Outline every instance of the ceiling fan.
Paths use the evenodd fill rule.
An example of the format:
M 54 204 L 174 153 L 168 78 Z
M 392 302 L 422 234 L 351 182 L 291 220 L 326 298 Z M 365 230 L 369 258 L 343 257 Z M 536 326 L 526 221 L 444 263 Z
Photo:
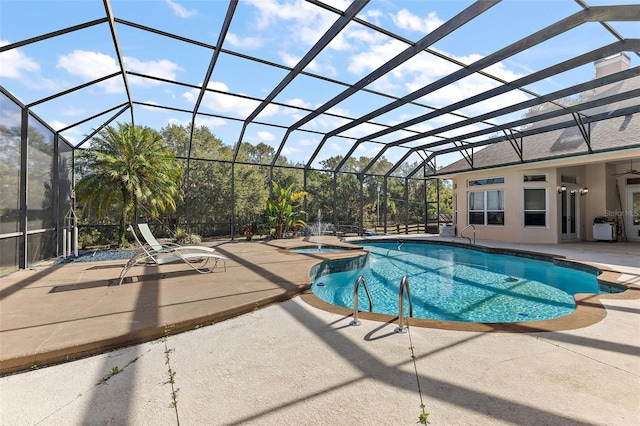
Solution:
M 630 163 L 630 169 L 627 170 L 621 173 L 613 174 L 613 176 L 621 176 L 630 174 L 633 175 L 640 175 L 640 170 L 633 169 L 633 161 L 631 158 Z

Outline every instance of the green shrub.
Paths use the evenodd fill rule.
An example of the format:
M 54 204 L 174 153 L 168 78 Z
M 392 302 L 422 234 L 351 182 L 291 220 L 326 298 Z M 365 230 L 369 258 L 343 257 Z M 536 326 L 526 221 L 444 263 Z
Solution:
M 177 228 L 175 235 L 176 242 L 181 245 L 197 245 L 201 244 L 202 240 L 201 236 L 196 234 L 192 234 L 181 228 Z
M 80 230 L 78 234 L 78 245 L 83 249 L 94 246 L 99 245 L 101 238 L 100 232 L 95 228 L 85 228 L 84 230 Z

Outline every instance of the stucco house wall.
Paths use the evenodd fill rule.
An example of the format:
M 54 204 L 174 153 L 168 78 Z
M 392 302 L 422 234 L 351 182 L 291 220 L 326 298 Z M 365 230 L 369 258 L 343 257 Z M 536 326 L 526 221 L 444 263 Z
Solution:
M 578 158 L 550 161 L 544 164 L 515 166 L 460 173 L 452 177 L 454 197 L 455 224 L 458 234 L 469 224 L 468 211 L 469 191 L 504 190 L 504 225 L 475 225 L 476 238 L 512 242 L 549 243 L 558 243 L 563 241 L 561 229 L 561 196 L 558 192 L 563 183 L 569 191 L 577 191 L 578 216 L 579 220 L 576 239 L 589 241 L 593 240 L 593 223 L 595 218 L 604 216 L 611 220 L 624 220 L 629 208 L 627 197 L 629 188 L 635 187 L 640 189 L 640 185 L 625 185 L 626 178 L 633 175 L 615 176 L 629 170 L 618 153 L 610 153 L 599 156 L 595 162 L 586 164 L 562 164 L 562 162 L 580 162 Z M 524 226 L 524 188 L 534 188 L 545 189 L 547 217 L 545 226 Z M 475 186 L 467 186 L 470 180 L 494 179 L 492 178 L 504 177 L 504 183 Z M 544 175 L 547 179 L 543 182 L 525 182 L 524 175 Z M 640 240 L 637 235 L 629 233 L 626 237 L 630 240 Z M 472 237 L 473 229 L 466 229 L 464 236 Z M 632 155 L 640 155 L 640 150 L 632 150 Z M 589 190 L 586 194 L 579 193 L 586 188 Z M 617 165 L 611 164 L 614 161 L 623 163 Z
M 630 194 L 640 194 L 640 113 L 601 119 L 581 128 L 578 124 L 556 130 L 546 130 L 545 125 L 563 122 L 567 117 L 559 117 L 531 125 L 530 130 L 540 126 L 541 131 L 519 138 L 516 130 L 511 141 L 501 141 L 477 149 L 467 148 L 467 157 L 438 170 L 441 176 L 453 180 L 455 221 L 458 234 L 469 224 L 468 198 L 470 191 L 499 189 L 504 191 L 504 225 L 475 225 L 476 238 L 511 242 L 544 243 L 594 239 L 593 230 L 594 219 L 603 216 L 621 223 L 618 230 L 625 240 L 640 241 L 640 207 L 631 205 Z M 544 188 L 546 216 L 544 226 L 525 226 L 524 188 Z M 596 78 L 629 69 L 629 58 L 626 52 L 595 62 Z M 600 87 L 593 92 L 591 99 L 640 89 L 640 76 Z M 570 232 L 572 215 L 562 216 L 562 195 L 558 190 L 564 185 L 565 195 L 575 193 L 577 226 L 574 233 Z M 504 183 L 468 187 L 468 181 L 486 179 L 504 177 Z M 587 116 L 608 113 L 610 106 L 606 105 L 582 112 Z M 524 175 L 546 175 L 545 181 L 524 181 Z M 473 232 L 469 229 L 464 232 L 464 236 L 472 236 Z M 636 100 L 628 99 L 621 102 L 630 105 Z M 571 202 L 571 195 L 564 199 Z M 520 144 L 518 152 L 515 144 Z

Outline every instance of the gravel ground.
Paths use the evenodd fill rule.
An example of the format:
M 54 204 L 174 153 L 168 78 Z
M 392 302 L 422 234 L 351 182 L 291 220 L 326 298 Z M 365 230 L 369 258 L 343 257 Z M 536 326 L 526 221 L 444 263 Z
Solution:
M 76 262 L 108 261 L 126 259 L 130 258 L 135 250 L 89 250 L 85 251 L 79 251 L 77 257 L 71 256 L 65 258 L 61 258 L 55 261 L 54 264 L 60 264 Z

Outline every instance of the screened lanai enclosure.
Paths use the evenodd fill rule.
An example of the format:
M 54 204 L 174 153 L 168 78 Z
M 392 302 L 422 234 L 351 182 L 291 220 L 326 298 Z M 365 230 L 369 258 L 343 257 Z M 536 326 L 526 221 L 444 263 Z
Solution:
M 74 185 L 83 176 L 75 160 L 105 128 L 126 124 L 148 127 L 160 133 L 182 166 L 182 193 L 176 209 L 153 219 L 143 207 L 135 220 L 152 222 L 160 233 L 180 226 L 204 237 L 239 238 L 247 227 L 258 233 L 265 199 L 271 193 L 273 181 L 308 193 L 302 202 L 306 222 L 327 222 L 342 234 L 433 232 L 455 215 L 451 201 L 452 187 L 442 168 L 462 159 L 467 170 L 474 170 L 474 155 L 488 145 L 508 141 L 524 163 L 524 135 L 578 127 L 585 138 L 585 156 L 601 149 L 588 143 L 591 126 L 602 120 L 636 114 L 640 109 L 640 84 L 609 96 L 591 97 L 596 88 L 637 78 L 640 47 L 640 5 L 624 1 L 475 1 L 327 0 L 135 1 L 131 0 L 33 1 L 1 0 L 0 13 L 0 275 L 62 254 L 77 224 L 81 233 L 108 233 L 114 222 L 83 219 L 75 202 Z M 623 52 L 630 61 L 628 69 L 594 78 L 593 63 Z M 607 105 L 607 114 L 592 114 L 592 110 Z M 639 143 L 614 149 L 637 148 Z

